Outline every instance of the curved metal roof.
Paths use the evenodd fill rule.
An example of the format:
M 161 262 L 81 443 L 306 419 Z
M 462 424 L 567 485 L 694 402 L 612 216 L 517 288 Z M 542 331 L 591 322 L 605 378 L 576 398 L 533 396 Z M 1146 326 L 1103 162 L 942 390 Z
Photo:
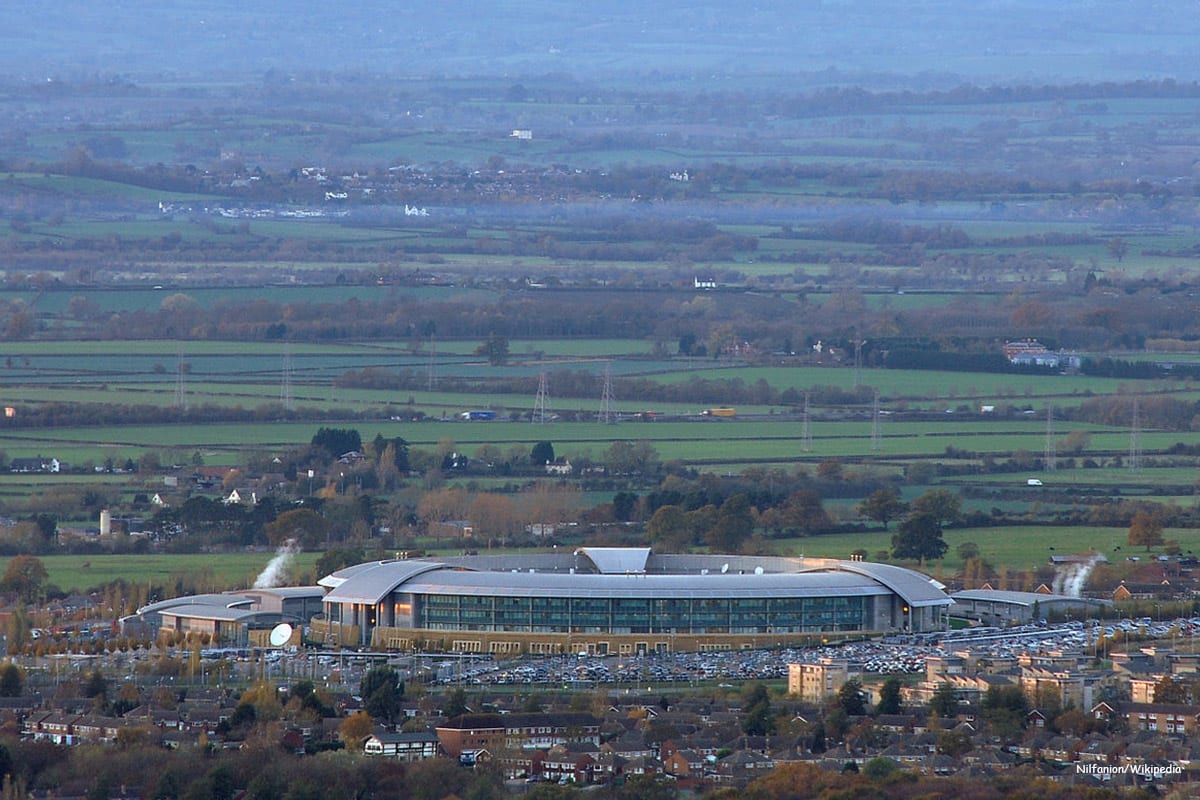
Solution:
M 178 597 L 149 604 L 138 609 L 136 613 L 139 615 L 147 613 L 157 613 L 181 606 L 203 606 L 223 608 L 232 608 L 251 605 L 255 602 L 255 598 L 234 594 L 211 593 L 205 594 Z
M 434 594 L 488 594 L 498 596 L 545 596 L 654 598 L 680 596 L 697 598 L 897 595 L 913 607 L 951 605 L 942 585 L 919 572 L 891 565 L 823 559 L 705 555 L 652 555 L 649 548 L 581 548 L 573 553 L 450 557 L 443 561 L 420 559 L 367 562 L 342 569 L 319 581 L 331 589 L 324 599 L 332 603 L 378 604 L 392 591 Z
M 393 560 L 362 564 L 339 571 L 332 576 L 340 579 L 323 600 L 330 602 L 375 605 L 401 584 L 422 573 L 446 568 L 442 563 L 420 560 Z
M 281 615 L 277 612 L 269 612 L 258 610 L 248 610 L 209 605 L 184 605 L 166 609 L 161 612 L 164 616 L 225 622 L 253 622 L 259 620 L 273 621 L 279 619 Z
M 318 585 L 328 588 L 334 588 L 362 573 L 370 571 L 384 564 L 395 563 L 395 560 L 365 562 L 341 568 L 333 573 L 324 577 L 318 581 Z
M 838 569 L 865 575 L 887 587 L 912 606 L 917 607 L 949 605 L 953 602 L 944 591 L 944 586 L 927 576 L 909 569 L 892 565 L 869 562 L 838 561 Z
M 573 574 L 526 572 L 479 572 L 440 569 L 427 572 L 403 583 L 402 590 L 416 594 L 486 595 L 499 596 L 610 597 L 647 599 L 672 598 L 716 599 L 723 598 L 761 598 L 807 596 L 868 596 L 888 594 L 891 590 L 865 576 L 834 572 L 818 572 L 779 574 L 696 574 L 674 575 L 636 574 Z
M 601 574 L 645 573 L 647 569 L 647 561 L 651 553 L 651 548 L 647 547 L 614 548 L 582 547 L 575 552 L 586 556 Z
M 974 589 L 957 592 L 950 597 L 953 601 L 985 602 L 998 603 L 1026 607 L 1031 607 L 1036 603 L 1041 605 L 1064 604 L 1092 605 L 1097 606 L 1112 605 L 1111 601 L 1067 595 L 1005 590 Z

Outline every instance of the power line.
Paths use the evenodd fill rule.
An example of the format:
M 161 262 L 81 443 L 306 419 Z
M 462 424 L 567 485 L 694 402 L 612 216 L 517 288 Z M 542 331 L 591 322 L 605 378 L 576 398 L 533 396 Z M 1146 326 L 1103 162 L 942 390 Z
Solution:
M 539 384 L 534 406 L 533 414 L 531 420 L 535 423 L 542 424 L 546 422 L 547 414 L 548 393 L 547 384 L 547 376 L 545 372 L 541 372 L 539 376 Z
M 285 411 L 290 411 L 294 410 L 294 405 L 292 391 L 292 376 L 293 368 L 290 344 L 285 344 L 283 355 L 283 363 L 281 379 L 280 397 L 280 401 Z
M 427 372 L 427 390 L 432 391 L 435 385 L 435 351 L 434 334 L 430 331 L 429 338 L 429 356 Z
M 181 411 L 186 411 L 188 407 L 187 395 L 185 385 L 185 378 L 186 370 L 182 345 L 180 345 L 177 351 L 177 369 L 175 393 L 175 406 Z
M 1046 428 L 1044 450 L 1044 468 L 1048 471 L 1056 471 L 1056 443 L 1054 438 L 1053 415 L 1053 405 L 1048 403 L 1047 407 Z
M 804 396 L 802 436 L 802 448 L 804 452 L 811 452 L 812 448 L 812 436 L 810 420 L 810 395 L 807 391 Z
M 1140 439 L 1141 429 L 1139 406 L 1139 397 L 1134 394 L 1132 402 L 1129 454 L 1129 470 L 1135 472 L 1140 472 L 1142 468 L 1142 452 Z
M 854 358 L 853 377 L 854 387 L 857 389 L 860 385 L 860 375 L 862 368 L 862 349 L 868 340 L 854 339 Z
M 600 421 L 604 424 L 610 424 L 614 422 L 614 417 L 613 400 L 614 402 L 611 368 L 611 364 L 606 364 L 604 373 L 602 390 L 601 405 L 599 416 Z
M 881 416 L 879 401 L 879 392 L 876 388 L 873 393 L 872 423 L 871 436 L 871 451 L 877 453 L 881 450 L 880 423 Z

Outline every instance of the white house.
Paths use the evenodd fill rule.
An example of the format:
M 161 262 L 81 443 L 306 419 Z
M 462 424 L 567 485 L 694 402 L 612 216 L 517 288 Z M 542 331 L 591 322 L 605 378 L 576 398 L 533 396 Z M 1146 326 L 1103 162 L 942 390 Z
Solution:
M 436 734 L 431 732 L 408 732 L 406 733 L 381 733 L 370 736 L 364 744 L 364 753 L 368 755 L 380 755 L 396 758 L 402 761 L 414 761 L 437 757 L 440 752 L 439 740 Z
M 551 475 L 565 476 L 573 473 L 573 467 L 568 459 L 564 458 L 552 462 L 548 462 L 545 466 L 546 474 Z

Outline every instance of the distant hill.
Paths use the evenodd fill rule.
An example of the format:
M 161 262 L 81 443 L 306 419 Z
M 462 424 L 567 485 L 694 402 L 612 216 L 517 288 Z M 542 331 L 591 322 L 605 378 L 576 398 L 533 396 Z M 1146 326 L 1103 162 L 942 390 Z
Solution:
M 1120 80 L 1165 76 L 1191 80 L 1200 74 L 1194 52 L 1200 21 L 1192 1 L 1166 0 L 1149 4 L 1024 0 L 916 0 L 904 3 L 878 0 L 759 0 L 755 2 L 660 0 L 651 4 L 632 0 L 531 0 L 499 2 L 357 0 L 353 3 L 208 0 L 186 2 L 62 0 L 9 0 L 0 11 L 0 72 L 20 78 L 76 80 L 118 74 L 138 81 L 154 76 L 260 76 L 270 80 L 292 71 L 408 75 L 541 75 L 555 73 L 589 77 L 649 75 L 665 80 L 718 80 L 727 75 L 830 72 L 828 82 L 885 83 L 884 75 L 903 75 L 927 86 L 965 80 L 999 83 Z

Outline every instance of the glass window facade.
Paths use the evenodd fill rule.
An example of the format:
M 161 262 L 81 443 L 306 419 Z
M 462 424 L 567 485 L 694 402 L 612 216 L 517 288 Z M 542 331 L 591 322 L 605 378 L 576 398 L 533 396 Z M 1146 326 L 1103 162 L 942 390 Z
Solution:
M 798 633 L 867 630 L 874 599 L 869 597 L 693 598 L 614 598 L 514 597 L 470 595 L 418 595 L 414 597 L 417 626 L 425 629 L 565 633 L 603 633 L 626 634 L 646 633 L 707 634 Z

